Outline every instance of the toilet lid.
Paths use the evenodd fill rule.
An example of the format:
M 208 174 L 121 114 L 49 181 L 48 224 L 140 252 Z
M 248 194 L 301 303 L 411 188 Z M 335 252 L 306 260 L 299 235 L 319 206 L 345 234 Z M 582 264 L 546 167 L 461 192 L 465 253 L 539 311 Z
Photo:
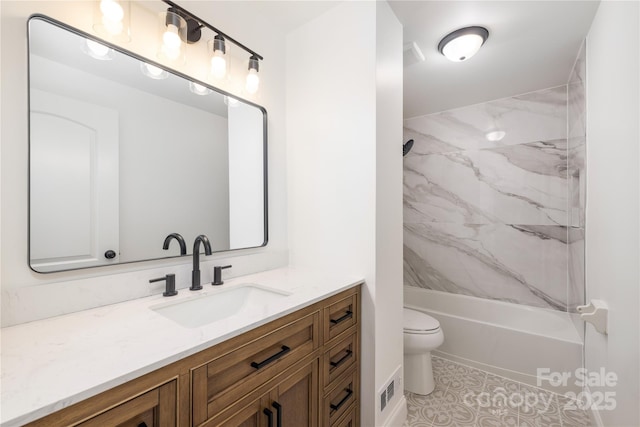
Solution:
M 404 307 L 403 312 L 403 327 L 405 331 L 417 333 L 422 332 L 433 331 L 439 328 L 440 326 L 439 322 L 434 318 L 422 312 Z

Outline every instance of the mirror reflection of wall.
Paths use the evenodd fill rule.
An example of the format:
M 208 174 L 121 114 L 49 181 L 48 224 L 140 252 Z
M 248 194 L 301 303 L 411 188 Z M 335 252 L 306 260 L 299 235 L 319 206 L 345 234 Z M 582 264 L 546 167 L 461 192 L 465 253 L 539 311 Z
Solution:
M 202 86 L 194 88 L 188 80 L 170 73 L 160 80 L 142 74 L 140 60 L 116 51 L 108 51 L 108 61 L 89 55 L 85 37 L 38 18 L 32 18 L 29 23 L 31 136 L 30 217 L 30 262 L 33 269 L 43 272 L 160 258 L 179 255 L 178 245 L 162 250 L 163 239 L 170 233 L 180 233 L 189 245 L 198 234 L 208 235 L 214 251 L 261 246 L 266 242 L 265 207 L 264 145 L 266 140 L 263 109 L 241 101 L 229 102 L 226 96 Z M 104 255 L 109 251 L 116 253 L 112 259 Z

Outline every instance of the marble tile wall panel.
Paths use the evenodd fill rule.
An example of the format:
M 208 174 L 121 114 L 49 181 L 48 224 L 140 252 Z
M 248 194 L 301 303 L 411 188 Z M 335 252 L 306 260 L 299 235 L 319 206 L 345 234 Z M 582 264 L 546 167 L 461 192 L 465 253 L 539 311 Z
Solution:
M 410 223 L 429 221 L 480 224 L 502 223 L 507 224 L 566 225 L 567 191 L 567 173 L 566 138 L 479 150 L 407 156 L 404 161 L 404 221 Z
M 404 258 L 405 284 L 427 288 L 566 311 L 568 302 L 568 226 L 567 209 L 571 203 L 568 184 L 567 85 L 509 98 L 406 120 L 404 132 L 405 140 L 413 138 L 415 142 L 413 149 L 404 159 Z M 502 130 L 506 132 L 504 140 L 491 142 L 484 135 L 490 130 Z M 576 239 L 575 251 L 581 246 Z
M 492 224 L 474 225 L 430 222 L 419 224 L 404 224 L 404 284 L 432 289 L 535 306 L 565 310 L 567 294 L 566 280 L 567 270 L 566 226 L 543 226 Z
M 500 147 L 540 141 L 566 139 L 567 130 L 566 125 L 566 86 L 557 87 L 512 97 L 405 120 L 405 140 L 414 139 L 415 143 L 412 154 L 427 154 Z M 492 142 L 485 139 L 486 132 L 501 130 L 506 132 L 504 139 Z
M 569 219 L 568 246 L 568 311 L 576 312 L 576 306 L 584 304 L 585 300 L 585 278 L 584 274 L 585 266 L 585 228 L 586 188 L 586 90 L 585 86 L 586 70 L 586 56 L 585 41 L 583 43 L 570 77 L 567 91 L 568 99 L 568 115 L 567 119 L 568 135 L 568 215 Z

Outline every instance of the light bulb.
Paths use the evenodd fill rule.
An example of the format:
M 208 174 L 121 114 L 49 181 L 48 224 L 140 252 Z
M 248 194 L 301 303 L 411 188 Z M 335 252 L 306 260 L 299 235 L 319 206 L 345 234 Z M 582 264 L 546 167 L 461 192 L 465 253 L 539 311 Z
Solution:
M 100 10 L 105 18 L 114 21 L 122 21 L 124 14 L 124 10 L 118 2 L 114 0 L 101 0 L 100 6 Z
M 107 32 L 112 35 L 117 35 L 121 33 L 124 27 L 123 23 L 124 13 L 124 9 L 119 3 L 114 0 L 101 0 L 100 6 L 100 10 L 102 14 L 102 24 Z
M 181 46 L 182 42 L 178 31 L 178 27 L 172 24 L 168 24 L 166 27 L 166 31 L 163 33 L 162 40 L 163 40 L 162 51 L 166 57 L 171 60 L 175 60 L 179 58 L 181 51 Z
M 219 50 L 216 50 L 211 58 L 211 73 L 213 77 L 219 79 L 223 78 L 226 74 L 226 60 L 223 52 Z
M 259 83 L 259 78 L 257 70 L 256 70 L 252 68 L 249 71 L 246 78 L 246 83 L 245 87 L 248 93 L 250 94 L 254 94 L 258 91 Z
M 85 39 L 85 48 L 83 49 L 87 54 L 95 59 L 102 60 L 108 60 L 112 59 L 111 56 L 111 49 L 104 45 L 95 41 L 89 39 Z
M 168 75 L 167 71 L 153 65 L 146 63 L 141 63 L 141 69 L 142 73 L 151 78 L 156 80 L 167 79 Z
M 205 96 L 203 95 L 207 95 L 212 92 L 211 91 L 211 90 L 204 86 L 194 82 L 189 82 L 189 87 L 191 92 L 195 94 Z

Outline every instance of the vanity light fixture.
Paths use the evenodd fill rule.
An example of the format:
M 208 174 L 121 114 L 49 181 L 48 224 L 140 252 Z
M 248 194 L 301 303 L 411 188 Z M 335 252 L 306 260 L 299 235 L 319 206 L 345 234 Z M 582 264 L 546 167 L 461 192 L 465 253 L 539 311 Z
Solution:
M 210 94 L 212 91 L 206 87 L 197 83 L 190 81 L 189 84 L 189 88 L 191 92 L 197 95 L 204 96 Z
M 162 80 L 168 78 L 168 72 L 156 66 L 143 62 L 141 62 L 140 65 L 141 72 L 146 76 L 152 79 L 157 80 Z
M 246 80 L 245 88 L 248 93 L 253 94 L 257 92 L 259 85 L 258 71 L 259 67 L 259 61 L 264 59 L 263 57 L 223 32 L 169 0 L 161 0 L 170 7 L 162 14 L 160 30 L 161 38 L 159 56 L 170 61 L 184 60 L 185 44 L 199 42 L 203 28 L 207 28 L 216 34 L 213 39 L 209 41 L 209 52 L 211 52 L 210 67 L 210 74 L 217 79 L 224 78 L 228 73 L 228 60 L 227 55 L 228 43 L 232 43 L 246 52 L 250 55 Z
M 94 28 L 98 33 L 107 38 L 113 39 L 122 42 L 126 42 L 130 41 L 130 30 L 129 26 L 130 14 L 130 5 L 129 1 L 121 0 L 99 0 L 94 7 Z
M 187 40 L 187 21 L 181 15 L 177 13 L 170 7 L 167 11 L 159 14 L 159 22 L 160 44 L 158 55 L 159 58 L 171 61 L 184 62 L 186 49 L 184 45 L 183 41 Z
M 109 60 L 113 59 L 113 50 L 110 48 L 100 43 L 90 39 L 85 39 L 82 50 L 87 54 L 93 58 L 99 60 Z
M 226 43 L 225 38 L 219 35 L 216 35 L 213 40 L 209 40 L 208 45 L 209 49 L 212 53 L 210 62 L 211 66 L 211 74 L 214 78 L 219 79 L 224 78 L 227 72 L 226 47 Z
M 246 81 L 245 88 L 249 94 L 255 94 L 259 87 L 259 78 L 258 74 L 259 68 L 259 63 L 258 58 L 254 55 L 249 59 L 248 68 L 248 73 L 246 77 Z
M 472 26 L 459 29 L 445 36 L 438 44 L 438 51 L 448 59 L 454 62 L 460 62 L 465 61 L 475 55 L 488 38 L 489 33 L 486 28 L 478 26 Z

